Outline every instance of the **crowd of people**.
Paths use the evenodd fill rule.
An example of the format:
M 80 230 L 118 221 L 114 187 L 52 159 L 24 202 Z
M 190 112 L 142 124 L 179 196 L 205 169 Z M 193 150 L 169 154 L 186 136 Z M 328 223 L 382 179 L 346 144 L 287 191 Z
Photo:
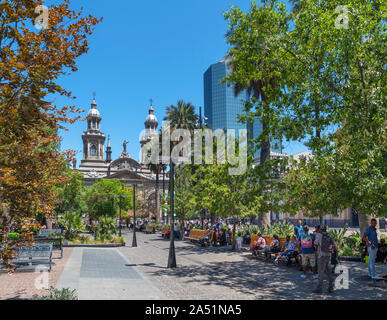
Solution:
M 267 261 L 269 254 L 273 253 L 275 256 L 274 264 L 278 264 L 279 258 L 284 257 L 288 265 L 292 258 L 296 259 L 302 270 L 301 278 L 305 279 L 307 276 L 307 267 L 310 266 L 314 279 L 318 279 L 318 285 L 314 293 L 322 293 L 323 275 L 327 276 L 329 285 L 328 292 L 332 293 L 334 289 L 333 282 L 334 269 L 331 271 L 331 264 L 335 268 L 338 263 L 338 249 L 333 238 L 327 231 L 327 227 L 323 225 L 316 226 L 312 234 L 309 231 L 309 227 L 305 225 L 299 220 L 294 228 L 294 235 L 286 237 L 286 241 L 281 248 L 278 236 L 274 235 L 270 244 L 266 244 L 266 239 L 259 233 L 258 237 L 251 248 L 252 253 L 256 256 L 259 250 L 263 252 Z M 368 267 L 369 275 L 372 279 L 377 280 L 383 279 L 376 274 L 375 265 L 376 260 L 385 264 L 387 264 L 387 250 L 384 239 L 378 240 L 376 228 L 377 220 L 372 218 L 371 224 L 364 233 L 362 240 L 368 252 Z

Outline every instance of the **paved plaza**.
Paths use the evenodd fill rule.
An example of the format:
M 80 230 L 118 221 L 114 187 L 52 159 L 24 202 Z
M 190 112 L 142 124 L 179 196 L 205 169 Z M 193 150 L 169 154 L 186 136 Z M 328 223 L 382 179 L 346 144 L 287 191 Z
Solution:
M 339 289 L 332 295 L 316 295 L 312 293 L 317 283 L 308 272 L 308 278 L 304 280 L 300 278 L 300 272 L 296 267 L 276 266 L 269 262 L 253 259 L 247 249 L 240 253 L 231 251 L 229 247 L 209 247 L 203 248 L 186 241 L 175 241 L 178 269 L 166 269 L 168 257 L 169 240 L 165 240 L 158 234 L 137 233 L 137 248 L 131 248 L 132 234 L 124 230 L 127 247 L 103 249 L 99 248 L 66 248 L 64 260 L 57 260 L 50 277 L 50 284 L 56 284 L 57 288 L 76 288 L 79 300 L 100 299 L 113 300 L 142 299 L 146 300 L 173 299 L 195 300 L 200 299 L 210 300 L 221 299 L 284 299 L 288 300 L 303 299 L 368 299 L 372 300 L 387 299 L 387 289 L 356 280 L 367 275 L 367 265 L 351 262 L 343 262 L 349 269 L 349 289 Z M 35 298 L 37 293 L 31 287 L 37 274 L 24 272 L 12 275 L 0 274 L 0 283 L 2 287 L 1 299 L 20 298 Z M 387 274 L 387 266 L 377 264 L 378 274 Z M 17 285 L 7 286 L 7 282 L 13 284 L 12 278 L 17 279 Z M 17 294 L 25 286 L 23 295 Z M 31 289 L 35 296 L 27 296 Z

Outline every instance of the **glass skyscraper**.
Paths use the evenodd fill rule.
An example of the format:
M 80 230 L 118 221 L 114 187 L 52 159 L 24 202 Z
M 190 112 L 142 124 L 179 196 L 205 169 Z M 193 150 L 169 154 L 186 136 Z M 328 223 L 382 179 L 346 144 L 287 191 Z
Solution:
M 246 124 L 237 122 L 238 116 L 243 113 L 244 103 L 247 99 L 247 94 L 245 90 L 235 98 L 233 86 L 228 87 L 226 84 L 222 83 L 222 79 L 228 75 L 229 71 L 227 67 L 226 62 L 223 60 L 210 66 L 204 74 L 204 114 L 208 119 L 208 123 L 211 129 L 215 130 L 218 129 L 235 129 L 237 134 L 239 129 L 246 129 Z
M 208 119 L 208 124 L 212 130 L 221 129 L 236 129 L 236 136 L 238 136 L 238 129 L 248 129 L 248 139 L 257 138 L 260 134 L 262 130 L 262 125 L 259 119 L 255 119 L 254 123 L 245 124 L 238 122 L 238 116 L 244 113 L 244 107 L 245 101 L 248 99 L 247 90 L 242 91 L 238 96 L 234 96 L 234 88 L 223 83 L 222 84 L 222 79 L 228 75 L 230 71 L 225 60 L 221 60 L 215 64 L 211 65 L 204 74 L 204 114 Z M 259 157 L 260 150 L 259 149 L 254 152 L 254 158 Z M 280 152 L 279 148 L 273 148 L 275 143 L 272 143 L 272 151 L 276 152 Z M 249 142 L 249 146 L 252 147 L 252 146 Z

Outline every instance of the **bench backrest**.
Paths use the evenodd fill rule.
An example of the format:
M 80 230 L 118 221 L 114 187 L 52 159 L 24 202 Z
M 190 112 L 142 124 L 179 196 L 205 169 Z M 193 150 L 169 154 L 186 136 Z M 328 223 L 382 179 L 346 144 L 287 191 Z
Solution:
M 214 231 L 209 230 L 193 229 L 192 229 L 189 234 L 189 238 L 197 239 L 201 239 L 206 237 L 210 232 L 210 240 L 212 240 L 213 235 Z
M 39 229 L 38 235 L 41 236 L 49 236 L 55 234 L 61 234 L 62 232 L 62 230 L 60 229 L 41 229 L 40 231 Z
M 270 236 L 263 236 L 266 242 L 266 245 L 271 245 L 269 244 L 273 241 L 274 237 Z M 258 241 L 258 235 L 254 234 L 251 237 L 251 239 L 250 246 L 254 246 L 254 243 L 257 239 Z M 286 238 L 279 237 L 280 247 L 282 248 L 286 241 Z
M 62 238 L 58 237 L 59 238 L 55 238 L 39 237 L 34 237 L 35 243 L 52 243 L 54 248 L 61 248 L 62 246 Z
M 18 255 L 16 259 L 31 258 L 41 258 L 43 257 L 50 258 L 52 254 L 53 244 L 49 243 L 40 243 L 30 246 L 23 247 L 16 249 L 15 253 Z
M 252 236 L 251 234 L 251 239 L 250 246 L 254 246 L 255 241 L 259 240 L 258 239 L 258 235 L 254 234 Z

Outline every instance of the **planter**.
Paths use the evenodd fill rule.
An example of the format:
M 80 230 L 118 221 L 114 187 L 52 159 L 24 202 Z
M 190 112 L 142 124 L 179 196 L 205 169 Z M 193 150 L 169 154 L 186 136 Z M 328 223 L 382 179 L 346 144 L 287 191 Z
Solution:
M 125 246 L 125 243 L 110 243 L 106 244 L 64 244 L 63 247 L 86 247 L 103 248 L 112 248 Z

